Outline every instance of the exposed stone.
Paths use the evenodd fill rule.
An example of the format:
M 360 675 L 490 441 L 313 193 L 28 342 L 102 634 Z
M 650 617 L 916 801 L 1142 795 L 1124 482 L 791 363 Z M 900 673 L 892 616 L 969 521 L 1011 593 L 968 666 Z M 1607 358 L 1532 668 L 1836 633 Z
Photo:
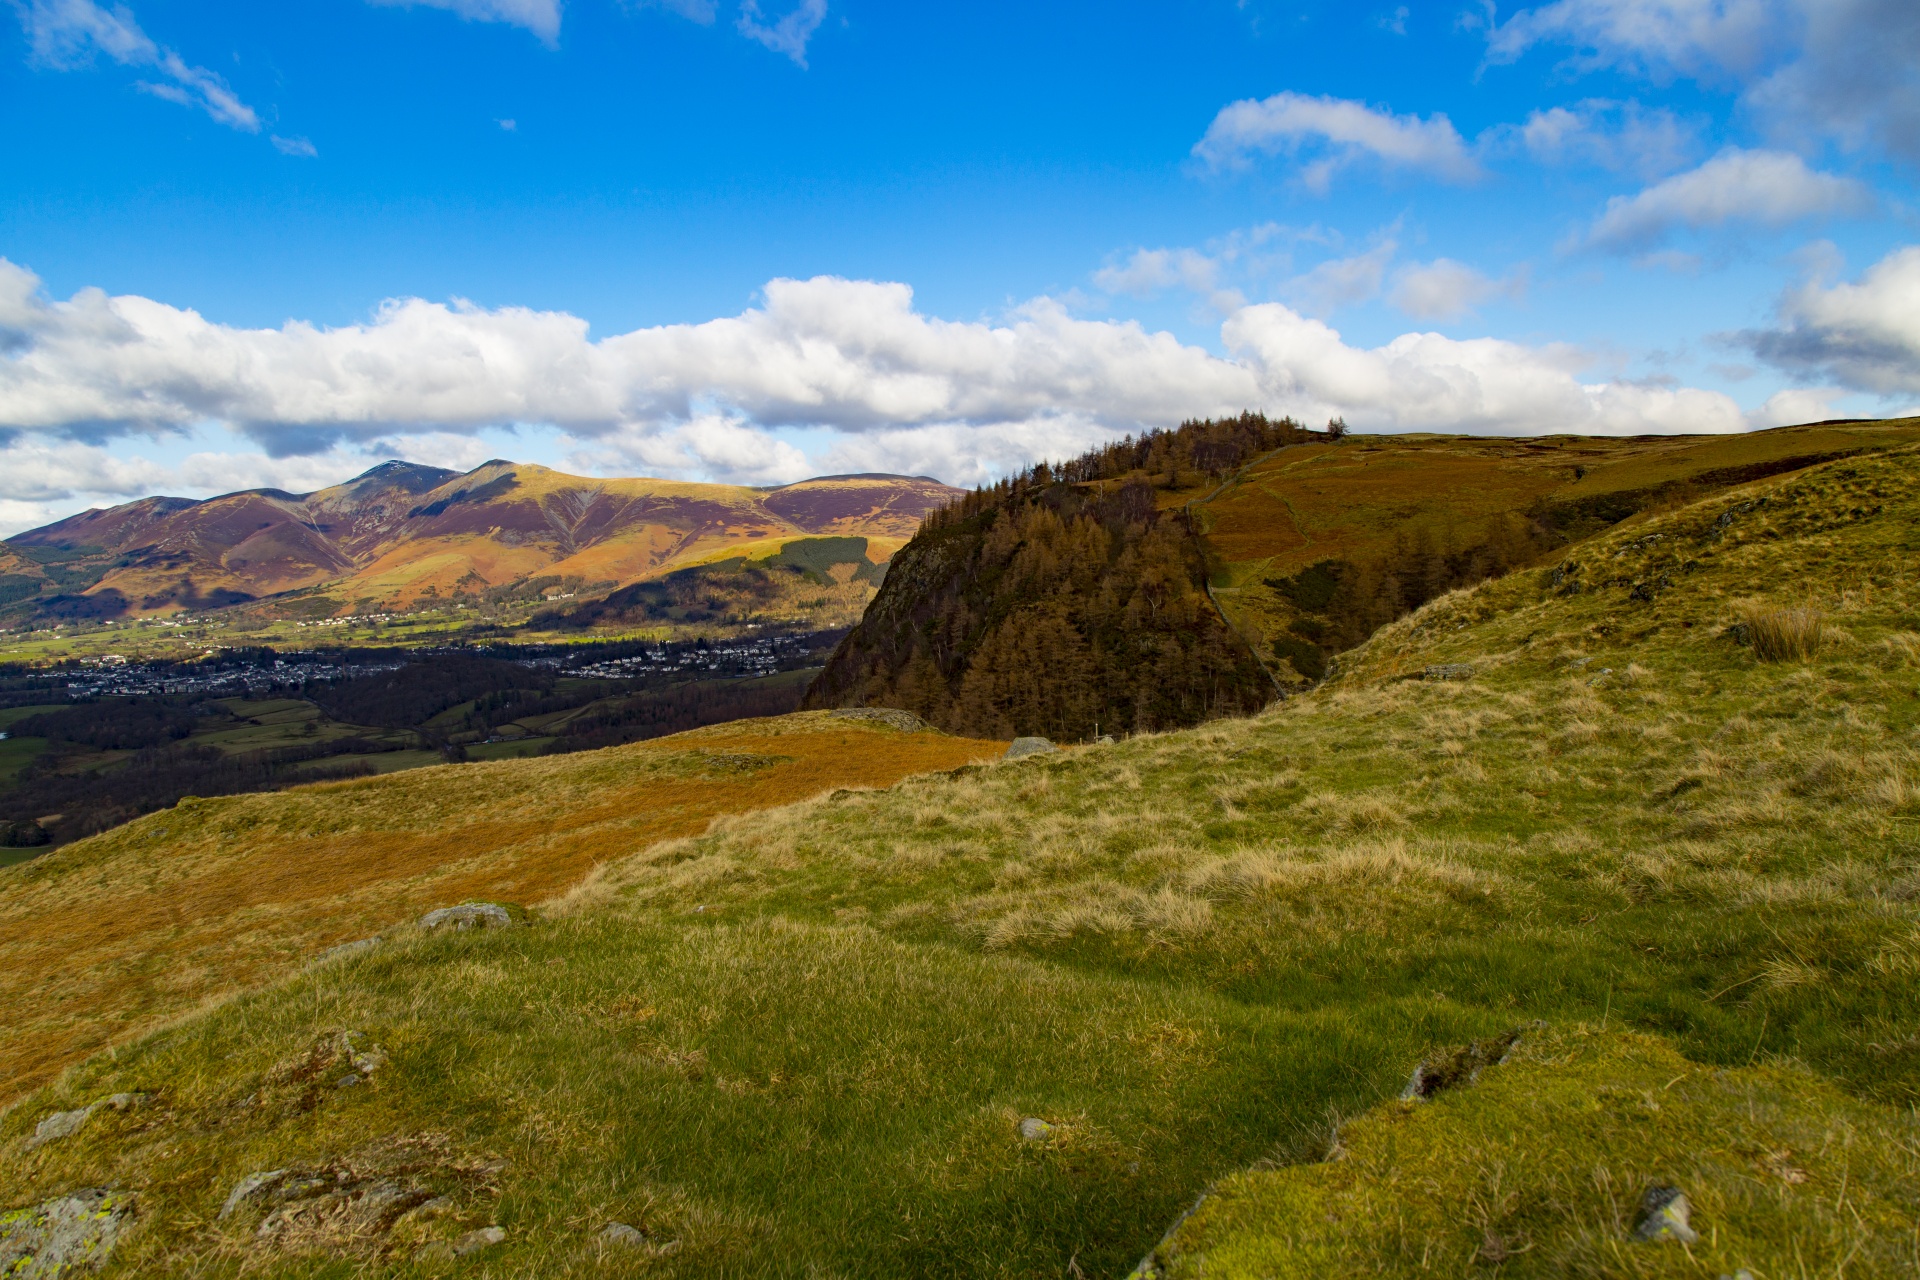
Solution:
M 23 1150 L 31 1150 L 45 1144 L 71 1136 L 82 1128 L 101 1104 L 96 1103 L 82 1108 L 54 1113 L 40 1121 L 33 1134 L 24 1145 Z
M 362 1083 L 362 1077 L 356 1073 L 349 1073 L 336 1081 L 336 1088 L 348 1088 L 356 1086 Z
M 1475 1081 L 1484 1068 L 1502 1063 L 1520 1038 L 1520 1030 L 1516 1029 L 1501 1035 L 1438 1050 L 1417 1065 L 1401 1096 L 1404 1101 L 1419 1101 L 1429 1098 L 1444 1089 Z
M 1683 1191 L 1670 1185 L 1653 1185 L 1643 1195 L 1640 1217 L 1632 1236 L 1639 1241 L 1673 1240 L 1685 1244 L 1696 1243 L 1700 1237 L 1690 1224 L 1690 1205 Z
M 1115 737 L 1110 734 L 1103 734 L 1094 739 L 1094 745 L 1114 745 L 1116 741 Z
M 840 708 L 831 713 L 833 717 L 882 725 L 905 732 L 926 732 L 930 727 L 925 721 L 913 713 L 901 709 L 877 707 Z
M 1470 680 L 1475 674 L 1472 664 L 1458 663 L 1454 664 L 1436 664 L 1425 667 L 1422 674 L 1423 679 L 1444 681 L 1451 680 Z
M 118 1093 L 110 1096 L 106 1101 L 106 1105 L 117 1112 L 125 1112 L 144 1106 L 153 1100 L 153 1094 L 138 1092 L 134 1093 Z
M 463 930 L 478 928 L 502 928 L 512 925 L 511 916 L 502 905 L 485 902 L 471 902 L 432 911 L 423 916 L 419 924 L 429 930 L 444 928 Z
M 620 1222 L 610 1222 L 599 1232 L 601 1240 L 609 1244 L 632 1248 L 646 1246 L 649 1238 L 644 1231 Z
M 1056 1126 L 1040 1117 L 1024 1117 L 1019 1123 L 1018 1132 L 1022 1140 L 1030 1142 L 1044 1141 L 1055 1133 Z
M 452 1248 L 454 1254 L 458 1256 L 467 1256 L 503 1242 L 507 1236 L 504 1230 L 496 1225 L 467 1232 L 454 1241 Z
M 1051 741 L 1043 737 L 1033 736 L 1024 736 L 1014 739 L 1005 754 L 1005 759 L 1012 760 L 1034 755 L 1053 753 L 1059 749 Z
M 101 1267 L 131 1225 L 137 1201 L 133 1194 L 102 1188 L 87 1188 L 22 1209 L 0 1213 L 0 1275 L 10 1280 L 47 1280 Z
M 384 941 L 380 936 L 374 936 L 369 938 L 346 942 L 325 949 L 315 957 L 314 964 L 324 964 L 370 951 Z
M 288 1169 L 278 1169 L 247 1174 L 231 1191 L 217 1218 L 224 1221 L 250 1202 L 265 1199 L 294 1172 Z

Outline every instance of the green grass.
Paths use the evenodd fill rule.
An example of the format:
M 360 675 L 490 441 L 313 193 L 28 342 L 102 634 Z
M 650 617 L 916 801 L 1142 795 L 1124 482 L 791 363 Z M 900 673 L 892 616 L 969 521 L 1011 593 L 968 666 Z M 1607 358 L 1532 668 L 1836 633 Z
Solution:
M 162 1101 L 0 1167 L 0 1205 L 86 1184 L 140 1190 L 150 1224 L 117 1269 L 130 1274 L 1013 1276 L 1124 1275 L 1203 1188 L 1228 1180 L 1165 1249 L 1171 1265 L 1214 1276 L 1461 1273 L 1711 1276 L 1738 1264 L 1758 1275 L 1899 1274 L 1914 1236 L 1912 1114 L 1920 1088 L 1920 460 L 1913 453 L 1829 465 L 1620 528 L 1543 569 L 1441 599 L 1344 658 L 1329 684 L 1253 719 L 823 797 L 637 852 L 514 931 L 451 939 L 410 934 L 92 1061 L 0 1120 L 0 1142 L 16 1144 L 49 1109 L 138 1088 Z M 254 1221 L 212 1222 L 224 1194 L 246 1172 L 292 1164 L 411 1179 L 453 1197 L 455 1215 L 357 1244 L 314 1237 L 290 1253 L 249 1242 Z M 1413 1113 L 1389 1101 L 1430 1051 L 1538 1019 L 1551 1024 L 1511 1063 Z M 1683 1181 L 1717 1253 L 1624 1244 L 1620 1209 L 1655 1175 Z M 296 1088 L 303 1054 L 350 1027 L 392 1053 L 372 1088 Z M 1762 662 L 1733 628 L 1754 608 L 1805 606 L 1827 622 L 1811 659 Z M 413 1243 L 496 1221 L 508 1242 L 461 1264 L 414 1261 Z M 677 1250 L 607 1255 L 593 1239 L 609 1219 L 641 1225 Z M 1045 1142 L 1019 1140 L 1023 1115 L 1057 1124 Z M 1435 663 L 1470 664 L 1471 680 L 1421 679 Z M 1774 1152 L 1810 1179 L 1764 1181 Z M 1511 1253 L 1470 1263 L 1490 1229 Z M 1313 1249 L 1285 1262 L 1269 1242 L 1311 1239 Z

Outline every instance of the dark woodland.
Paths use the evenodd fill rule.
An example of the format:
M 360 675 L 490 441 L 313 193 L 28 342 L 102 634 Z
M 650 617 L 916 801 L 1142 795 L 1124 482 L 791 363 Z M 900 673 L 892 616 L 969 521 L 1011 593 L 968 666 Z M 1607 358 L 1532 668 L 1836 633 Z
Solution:
M 1289 444 L 1328 438 L 1288 420 L 1246 414 L 1234 419 L 1200 421 L 1124 440 L 1059 465 L 1042 464 L 931 513 L 912 542 L 897 554 L 879 594 L 808 692 L 807 706 L 903 706 L 950 732 L 987 737 L 1039 734 L 1063 740 L 1171 728 L 1258 709 L 1274 696 L 1274 685 L 1253 652 L 1225 623 L 1207 596 L 1205 556 L 1183 508 L 1161 509 L 1162 493 L 1222 479 L 1256 456 Z

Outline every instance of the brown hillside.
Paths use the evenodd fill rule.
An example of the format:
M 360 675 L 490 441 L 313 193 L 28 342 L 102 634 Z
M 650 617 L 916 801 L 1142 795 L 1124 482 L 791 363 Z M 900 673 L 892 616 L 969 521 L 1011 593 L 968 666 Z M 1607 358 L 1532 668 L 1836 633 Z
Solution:
M 40 609 L 55 616 L 110 618 L 203 609 L 305 590 L 299 611 L 312 616 L 349 612 L 362 605 L 404 609 L 424 599 L 448 600 L 547 576 L 579 592 L 603 592 L 723 553 L 737 545 L 817 535 L 905 539 L 926 513 L 960 492 L 931 479 L 874 475 L 829 477 L 768 489 L 647 479 L 589 479 L 498 459 L 464 474 L 399 462 L 388 462 L 344 484 L 303 496 L 262 489 L 205 500 L 154 498 L 76 516 L 9 540 L 24 577 L 39 577 Z
M 567 890 L 596 866 L 669 838 L 702 834 L 716 817 L 789 804 L 837 787 L 885 787 L 911 774 L 952 768 L 999 755 L 1006 745 L 814 714 L 736 722 L 609 750 L 537 759 L 445 766 L 273 794 L 191 800 L 12 869 L 0 913 L 0 1004 L 9 1010 L 0 1033 L 0 1106 L 64 1066 L 213 999 L 276 980 L 333 944 L 377 934 L 431 909 L 475 897 L 530 904 Z

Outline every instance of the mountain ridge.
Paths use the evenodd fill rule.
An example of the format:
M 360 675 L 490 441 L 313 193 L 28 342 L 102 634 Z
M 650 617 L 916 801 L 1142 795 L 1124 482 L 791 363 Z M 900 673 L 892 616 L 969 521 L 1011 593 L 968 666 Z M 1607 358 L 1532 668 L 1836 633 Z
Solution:
M 780 486 L 753 487 L 645 478 L 591 478 L 494 458 L 465 473 L 390 459 L 342 483 L 306 493 L 251 488 L 200 500 L 158 495 L 80 513 L 7 539 L 0 569 L 0 605 L 16 615 L 97 620 L 160 615 L 282 597 L 302 617 L 470 597 L 547 577 L 571 591 L 605 593 L 742 544 L 813 536 L 866 537 L 880 564 L 916 530 L 924 515 L 962 492 L 933 479 L 872 473 L 816 477 Z

